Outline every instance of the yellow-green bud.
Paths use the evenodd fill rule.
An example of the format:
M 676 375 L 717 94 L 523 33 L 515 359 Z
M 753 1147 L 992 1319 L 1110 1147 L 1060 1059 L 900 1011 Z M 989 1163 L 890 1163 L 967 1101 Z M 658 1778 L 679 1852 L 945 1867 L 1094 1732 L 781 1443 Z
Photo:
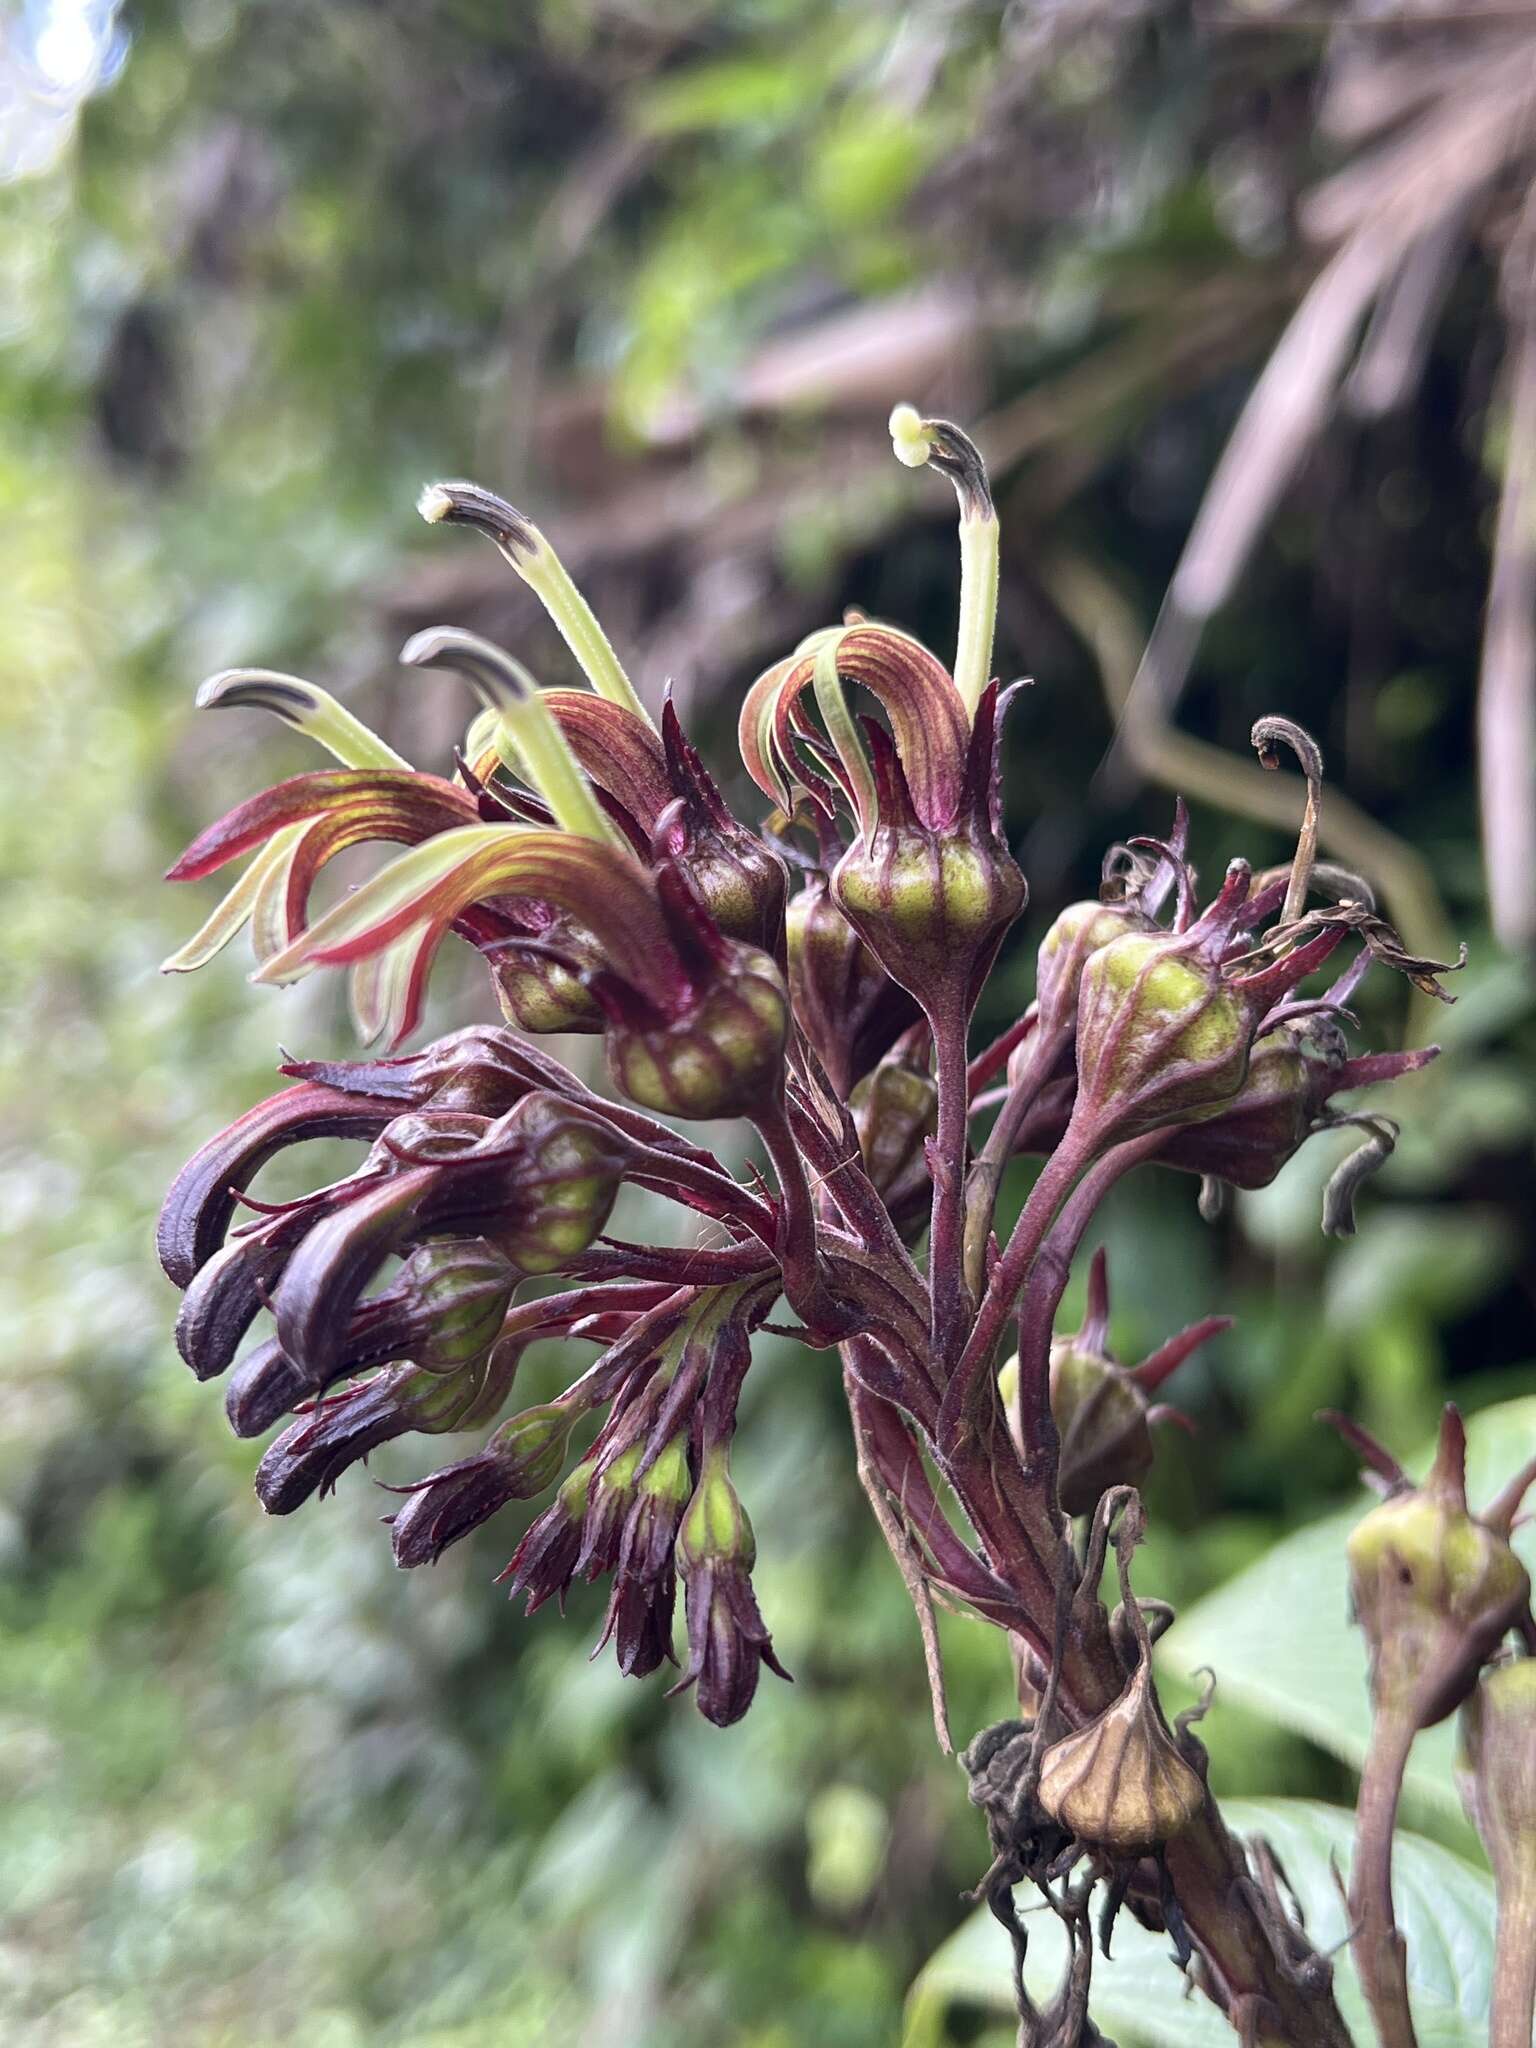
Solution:
M 519 1105 L 519 1134 L 527 1144 L 527 1160 L 519 1162 L 502 1221 L 486 1228 L 509 1259 L 526 1274 L 555 1272 L 590 1245 L 605 1225 L 621 1180 L 626 1156 L 614 1133 L 597 1122 L 571 1114 L 557 1097 L 537 1095 Z
M 1465 1436 L 1459 1413 L 1446 1407 L 1435 1464 L 1422 1486 L 1412 1487 L 1395 1467 L 1390 1494 L 1352 1530 L 1347 1549 L 1353 1607 L 1369 1648 L 1372 1697 L 1377 1712 L 1398 1715 L 1420 1728 L 1430 1727 L 1453 1712 L 1470 1694 L 1482 1669 L 1517 1622 L 1529 1624 L 1530 1579 L 1507 1539 L 1518 1495 L 1529 1481 L 1526 1475 L 1479 1520 L 1468 1511 L 1465 1487 Z M 1377 1470 L 1392 1462 L 1375 1450 Z
M 706 1460 L 703 1472 L 683 1517 L 678 1542 L 679 1557 L 686 1568 L 697 1569 L 713 1561 L 730 1561 L 749 1571 L 755 1561 L 756 1548 L 750 1520 L 731 1481 L 722 1454 L 712 1453 Z
M 937 1088 L 932 1075 L 897 1056 L 885 1059 L 853 1089 L 849 1103 L 866 1173 L 876 1190 L 887 1196 L 924 1159 L 924 1143 L 937 1129 Z
M 727 957 L 690 1009 L 677 1018 L 610 1021 L 606 1036 L 607 1059 L 616 1085 L 633 1101 L 650 1110 L 689 1119 L 737 1116 L 764 1102 L 776 1088 L 782 1071 L 790 1019 L 789 1004 L 784 982 L 772 960 L 762 952 L 732 943 Z

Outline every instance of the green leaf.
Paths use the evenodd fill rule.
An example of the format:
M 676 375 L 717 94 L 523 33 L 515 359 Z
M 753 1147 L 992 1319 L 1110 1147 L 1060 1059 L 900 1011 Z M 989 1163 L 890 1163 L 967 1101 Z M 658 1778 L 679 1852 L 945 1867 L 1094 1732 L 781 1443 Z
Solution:
M 1396 1911 L 1408 1944 L 1410 1992 L 1421 2048 L 1483 2048 L 1487 2035 L 1494 1919 L 1493 1880 L 1439 1845 L 1405 1832 L 1397 1840 L 1395 1862 Z M 1213 2006 L 1188 1990 L 1173 1961 L 1168 1937 L 1143 1930 L 1126 1912 L 1115 1925 L 1112 1959 L 1095 1958 L 1089 2008 L 1095 2020 L 1122 2048 L 1232 2048 L 1235 2037 Z M 1306 1800 L 1229 1800 L 1222 1809 L 1230 1826 L 1243 1835 L 1262 1834 L 1274 1847 L 1303 1910 L 1313 1944 L 1326 1952 L 1344 1939 L 1348 1922 L 1331 1864 L 1348 1879 L 1354 1817 L 1345 1810 Z M 946 1941 L 923 1969 L 910 1992 L 904 2048 L 945 2048 L 949 2008 L 956 2003 L 991 2011 L 1010 2011 L 1010 1941 L 984 1906 Z M 1033 1997 L 1042 2002 L 1054 1993 L 1066 1962 L 1062 1925 L 1047 1912 L 1030 1914 L 1026 1979 Z M 1342 1951 L 1335 1961 L 1335 1988 L 1344 2020 L 1362 2048 L 1374 2039 L 1351 1963 Z
M 1345 1541 L 1370 1502 L 1362 1492 L 1360 1504 L 1319 1521 L 1274 1546 L 1262 1559 L 1184 1613 L 1158 1646 L 1159 1662 L 1187 1680 L 1202 1666 L 1216 1672 L 1218 1705 L 1226 1697 L 1303 1735 L 1358 1769 L 1365 1753 L 1370 1727 L 1364 1640 L 1349 1621 Z M 1485 1410 L 1468 1421 L 1468 1489 L 1475 1510 L 1536 1450 L 1536 1398 L 1525 1398 Z M 1460 1815 L 1451 1770 L 1455 1724 L 1448 1722 L 1418 1737 L 1405 1779 L 1409 1795 L 1451 1815 Z M 1514 1540 L 1528 1568 L 1536 1563 L 1536 1526 L 1527 1525 Z M 1433 1450 L 1427 1446 L 1411 1470 L 1427 1469 Z

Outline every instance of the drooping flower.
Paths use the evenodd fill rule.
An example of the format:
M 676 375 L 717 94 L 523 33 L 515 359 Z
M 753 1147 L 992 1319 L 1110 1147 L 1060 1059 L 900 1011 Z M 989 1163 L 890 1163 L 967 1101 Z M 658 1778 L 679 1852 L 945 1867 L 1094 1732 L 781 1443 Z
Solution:
M 699 1711 L 716 1726 L 729 1726 L 745 1714 L 755 1695 L 761 1665 L 788 1681 L 790 1674 L 778 1659 L 755 1597 L 750 1576 L 757 1551 L 750 1523 L 730 1478 L 724 1450 L 717 1447 L 706 1455 L 697 1486 L 685 1512 L 678 1541 L 678 1561 L 685 1588 L 689 1659 L 674 1692 L 696 1686 Z

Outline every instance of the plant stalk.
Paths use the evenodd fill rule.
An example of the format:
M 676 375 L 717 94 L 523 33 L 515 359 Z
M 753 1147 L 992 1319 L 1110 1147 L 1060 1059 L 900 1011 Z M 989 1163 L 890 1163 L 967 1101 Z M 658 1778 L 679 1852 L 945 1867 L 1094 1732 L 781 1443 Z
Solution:
M 1356 1839 L 1348 1901 L 1354 1928 L 1352 1944 L 1357 1970 L 1382 2048 L 1418 2048 L 1407 1990 L 1406 1946 L 1396 1924 L 1392 1888 L 1393 1838 L 1404 1771 L 1418 1728 L 1407 1714 L 1382 1712 L 1376 1716 L 1361 1781 L 1357 1810 Z
M 1526 1871 L 1510 1881 L 1499 1883 L 1493 1986 L 1490 2019 L 1490 2048 L 1530 2048 L 1536 2017 L 1536 1872 Z

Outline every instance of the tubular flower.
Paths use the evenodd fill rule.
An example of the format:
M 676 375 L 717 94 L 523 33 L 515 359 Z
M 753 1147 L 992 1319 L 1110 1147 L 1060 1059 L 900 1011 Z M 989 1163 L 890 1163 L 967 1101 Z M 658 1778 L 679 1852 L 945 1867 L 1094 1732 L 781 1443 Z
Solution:
M 409 1494 L 407 1505 L 392 1518 L 392 1540 L 396 1563 L 404 1569 L 438 1561 L 444 1550 L 472 1532 L 512 1500 L 532 1498 L 553 1484 L 562 1471 L 569 1434 L 580 1411 L 579 1400 L 568 1395 L 561 1401 L 525 1410 L 498 1427 L 482 1451 L 433 1473 L 402 1490 Z
M 998 692 L 989 684 L 971 719 L 950 674 L 917 642 L 887 626 L 860 623 L 813 636 L 793 659 L 760 677 L 745 701 L 741 722 L 742 756 L 763 792 L 789 809 L 797 781 L 829 820 L 838 797 L 852 809 L 857 834 L 831 874 L 830 891 L 837 906 L 890 976 L 926 1007 L 944 997 L 970 1009 L 1006 931 L 1023 907 L 1028 891 L 1001 835 L 997 782 Z M 826 774 L 794 753 L 812 731 L 800 700 L 812 686 L 833 744 L 818 755 Z M 862 742 L 843 698 L 844 680 L 858 682 L 876 697 L 890 721 L 890 732 L 866 719 Z

